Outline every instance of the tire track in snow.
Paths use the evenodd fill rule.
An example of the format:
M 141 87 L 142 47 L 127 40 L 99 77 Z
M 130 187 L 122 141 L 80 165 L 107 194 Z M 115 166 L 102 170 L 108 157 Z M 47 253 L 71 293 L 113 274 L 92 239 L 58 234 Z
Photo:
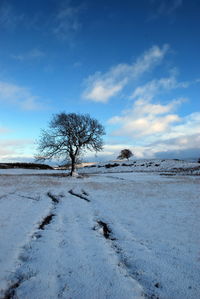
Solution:
M 16 298 L 16 292 L 17 290 L 20 286 L 22 284 L 26 281 L 37 275 L 37 273 L 33 273 L 29 272 L 27 273 L 23 273 L 23 269 L 28 260 L 31 253 L 27 254 L 29 250 L 31 251 L 33 241 L 34 243 L 36 239 L 43 237 L 42 236 L 39 232 L 40 230 L 44 230 L 48 224 L 49 225 L 52 221 L 53 217 L 57 216 L 55 215 L 57 214 L 51 213 L 56 210 L 56 206 L 59 202 L 60 201 L 60 197 L 64 197 L 61 195 L 57 196 L 52 194 L 51 192 L 48 192 L 47 195 L 52 201 L 53 206 L 50 210 L 49 214 L 43 218 L 43 219 L 38 226 L 38 230 L 32 234 L 30 241 L 25 245 L 23 246 L 24 250 L 20 253 L 19 258 L 19 259 L 22 263 L 15 272 L 12 276 L 10 286 L 4 291 L 4 295 L 0 297 L 0 299 L 11 299 Z M 25 196 L 20 196 L 26 198 L 27 198 L 38 201 L 38 198 L 29 197 Z
M 42 238 L 41 231 L 44 231 L 51 223 L 56 215 L 56 209 L 59 203 L 61 198 L 65 196 L 61 195 L 57 195 L 53 194 L 49 191 L 47 195 L 52 202 L 52 207 L 49 211 L 47 215 L 41 220 L 35 232 L 30 236 L 30 241 L 23 246 L 23 250 L 19 254 L 18 260 L 19 266 L 10 278 L 11 283 L 9 287 L 4 291 L 4 295 L 0 297 L 0 299 L 11 299 L 16 298 L 17 290 L 22 284 L 37 276 L 37 272 L 31 272 L 27 269 L 29 268 L 28 264 L 31 258 L 32 254 L 32 247 L 36 240 Z M 71 190 L 68 192 L 75 196 L 90 202 L 90 201 L 87 197 L 90 195 L 85 191 L 81 189 L 81 194 L 75 193 Z M 62 295 L 67 288 L 67 284 L 64 284 L 61 288 L 58 293 L 58 298 L 62 298 Z M 35 198 L 28 196 L 21 196 L 22 198 L 26 198 L 37 201 L 39 200 L 39 198 Z
M 48 197 L 51 198 L 53 207 L 45 218 L 40 222 L 38 229 L 32 236 L 32 240 L 25 246 L 20 258 L 22 263 L 14 275 L 13 281 L 9 288 L 5 294 L 8 297 L 1 297 L 4 299 L 25 298 L 68 298 L 72 297 L 81 298 L 92 298 L 97 291 L 98 298 L 118 298 L 135 298 L 142 298 L 136 295 L 141 293 L 136 280 L 131 280 L 125 269 L 118 267 L 118 257 L 112 254 L 112 250 L 103 243 L 100 238 L 97 237 L 90 231 L 93 224 L 93 205 L 87 205 L 76 196 L 77 200 L 72 196 L 68 198 L 59 205 L 59 197 L 49 193 Z M 108 235 L 108 239 L 112 239 L 112 232 L 107 224 L 100 220 L 98 226 Z M 52 229 L 44 236 L 42 230 L 45 230 L 57 214 L 58 216 L 54 224 L 54 233 Z M 73 189 L 78 194 L 89 196 L 89 194 L 83 190 Z M 42 276 L 39 272 L 45 270 L 45 281 L 41 280 Z M 50 259 L 52 269 L 45 265 Z M 44 237 L 44 241 L 40 243 L 36 239 Z M 41 224 L 47 221 L 48 223 L 41 229 Z M 45 289 L 50 282 L 49 290 Z M 50 250 L 50 255 L 45 253 Z M 32 292 L 28 293 L 31 288 Z M 41 293 L 37 292 L 42 289 Z M 50 217 L 53 213 L 55 215 Z
M 121 254 L 122 250 L 116 243 L 111 245 L 112 249 L 114 249 L 115 252 L 117 257 L 120 261 L 116 264 L 122 271 L 123 276 L 132 279 L 134 282 L 138 282 L 137 276 L 132 274 L 128 266 L 128 264 L 126 261 L 125 257 Z M 113 235 L 113 233 L 109 225 L 105 222 L 101 220 L 97 220 L 96 223 L 98 223 L 94 226 L 93 226 L 92 230 L 99 230 L 104 237 L 106 239 L 112 242 L 116 240 L 116 239 Z M 78 197 L 87 201 L 90 202 L 90 200 L 88 198 L 89 194 L 82 189 L 81 191 L 76 191 L 75 193 L 72 189 L 67 192 L 74 196 Z M 123 178 L 115 177 L 111 176 L 113 177 L 106 176 L 108 177 L 117 180 L 124 180 Z M 142 292 L 142 297 L 146 297 L 147 296 L 143 293 Z M 86 197 L 82 195 L 86 195 L 88 197 Z M 155 299 L 160 299 L 156 297 L 155 297 Z
M 119 271 L 117 255 L 113 255 L 112 250 L 102 242 L 98 235 L 93 234 L 92 232 L 94 221 L 94 212 L 92 202 L 92 200 L 90 205 L 85 205 L 83 201 L 73 200 L 73 197 L 66 198 L 66 203 L 68 211 L 66 219 L 68 228 L 65 233 L 65 239 L 68 244 L 64 244 L 65 251 L 68 253 L 69 259 L 66 265 L 69 269 L 69 276 L 66 277 L 66 283 L 68 286 L 67 292 L 62 293 L 63 298 L 73 298 L 72 293 L 77 298 L 98 298 L 145 298 L 141 295 L 142 289 L 135 279 L 131 279 L 126 275 L 125 271 Z M 104 222 L 99 220 L 98 226 L 105 235 L 105 238 L 112 239 L 112 233 L 108 225 Z M 75 186 L 72 192 L 79 195 L 85 193 L 89 196 L 90 195 L 78 186 Z M 68 193 L 74 196 L 71 192 Z
M 97 231 L 102 234 L 105 239 L 109 241 L 111 248 L 113 249 L 119 260 L 118 265 L 119 268 L 123 270 L 125 277 L 127 277 L 131 278 L 136 281 L 141 282 L 138 276 L 139 276 L 137 269 L 133 270 L 130 266 L 128 259 L 125 255 L 122 249 L 115 241 L 118 239 L 114 237 L 113 232 L 111 228 L 106 222 L 101 220 L 97 220 L 96 223 L 97 223 L 93 228 L 94 231 Z M 158 293 L 157 295 L 156 292 L 153 293 L 146 289 L 142 294 L 144 298 L 151 299 L 159 299 Z M 158 289 L 159 288 L 161 287 L 159 282 L 158 282 L 154 284 L 154 287 Z
M 88 198 L 88 193 L 83 190 L 82 189 L 81 193 L 75 193 L 72 189 L 67 192 L 74 196 L 78 197 L 88 202 L 90 202 L 90 200 Z

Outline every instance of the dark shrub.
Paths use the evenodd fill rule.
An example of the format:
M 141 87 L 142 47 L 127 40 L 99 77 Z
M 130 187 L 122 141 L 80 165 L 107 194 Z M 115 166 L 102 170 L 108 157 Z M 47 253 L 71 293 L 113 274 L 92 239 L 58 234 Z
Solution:
M 115 164 L 106 164 L 105 166 L 106 168 L 110 168 L 119 166 L 119 164 L 117 163 L 113 163 Z
M 124 163 L 120 165 L 123 166 L 130 166 L 128 167 L 135 165 L 133 164 L 127 164 Z

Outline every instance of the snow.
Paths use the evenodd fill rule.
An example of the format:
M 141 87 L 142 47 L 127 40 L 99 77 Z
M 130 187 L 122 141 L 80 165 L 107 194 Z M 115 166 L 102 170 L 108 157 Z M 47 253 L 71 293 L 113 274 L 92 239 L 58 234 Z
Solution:
M 172 159 L 152 159 L 150 160 L 144 159 L 140 160 L 136 160 L 124 161 L 119 160 L 114 162 L 112 161 L 105 163 L 99 163 L 95 165 L 83 167 L 82 169 L 78 169 L 80 173 L 89 173 L 122 172 L 134 172 L 138 171 L 149 172 L 162 172 L 160 171 L 168 172 L 166 171 L 180 172 L 184 170 L 187 171 L 187 170 L 191 172 L 196 174 L 200 174 L 200 164 L 196 162 L 190 162 L 182 160 Z M 111 167 L 107 166 L 111 165 Z
M 200 176 L 177 171 L 176 175 L 169 175 L 174 168 L 190 169 L 199 165 L 178 161 L 165 161 L 156 166 L 159 162 L 154 160 L 151 172 L 148 168 L 139 165 L 150 162 L 138 162 L 134 172 L 121 172 L 133 166 L 121 166 L 110 168 L 97 168 L 101 173 L 75 177 L 58 177 L 53 175 L 60 171 L 46 171 L 14 169 L 0 170 L 0 298 L 4 298 L 6 294 L 11 294 L 11 298 L 29 299 L 70 298 L 179 298 L 200 298 L 200 290 L 199 286 L 200 276 L 199 266 L 200 256 L 199 250 L 200 246 L 199 234 L 200 226 L 199 214 L 200 206 L 199 190 Z M 99 224 L 100 220 L 106 223 L 111 232 L 109 238 L 105 238 L 103 229 Z M 95 167 L 82 169 L 78 171 L 84 173 L 94 172 Z M 45 176 L 50 172 L 52 176 Z

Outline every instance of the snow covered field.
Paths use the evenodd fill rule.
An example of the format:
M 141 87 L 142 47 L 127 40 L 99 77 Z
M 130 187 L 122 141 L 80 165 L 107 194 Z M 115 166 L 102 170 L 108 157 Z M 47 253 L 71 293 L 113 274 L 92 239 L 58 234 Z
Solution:
M 139 161 L 130 166 L 90 167 L 80 169 L 80 173 L 88 173 L 81 178 L 62 177 L 66 173 L 62 171 L 46 171 L 15 169 L 0 170 L 0 298 L 6 299 L 10 298 L 31 299 L 80 298 L 94 299 L 107 298 L 181 298 L 200 298 L 200 240 L 199 235 L 200 227 L 199 164 L 176 161 Z

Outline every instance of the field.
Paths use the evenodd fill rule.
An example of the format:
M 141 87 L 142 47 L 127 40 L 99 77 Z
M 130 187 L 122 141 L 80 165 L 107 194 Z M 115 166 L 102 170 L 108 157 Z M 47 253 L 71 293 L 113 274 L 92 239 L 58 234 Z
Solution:
M 0 298 L 5 299 L 11 298 L 28 299 L 85 298 L 89 299 L 118 298 L 160 298 L 167 299 L 200 298 L 200 240 L 199 236 L 200 226 L 200 199 L 199 195 L 200 171 L 199 164 L 173 160 L 151 161 L 144 161 L 117 163 L 100 164 L 96 166 L 85 167 L 79 170 L 80 177 L 68 177 L 66 171 L 52 170 L 0 169 Z

